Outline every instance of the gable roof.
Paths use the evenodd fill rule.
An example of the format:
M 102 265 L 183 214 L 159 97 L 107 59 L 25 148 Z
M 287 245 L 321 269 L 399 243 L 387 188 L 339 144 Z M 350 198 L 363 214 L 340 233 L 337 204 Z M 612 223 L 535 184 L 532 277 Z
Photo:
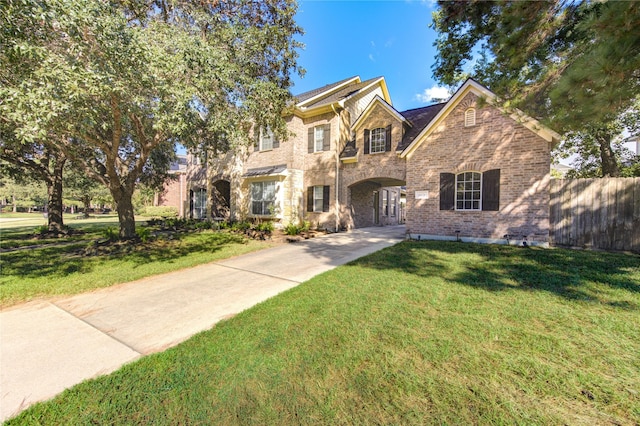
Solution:
M 407 122 L 406 118 L 394 108 L 386 101 L 379 96 L 377 94 L 372 101 L 368 105 L 352 125 L 352 129 L 357 129 L 377 106 L 379 106 L 387 111 L 391 115 L 397 118 L 401 122 Z
M 344 108 L 345 101 L 364 92 L 370 88 L 377 85 L 381 87 L 384 99 L 390 103 L 390 97 L 384 77 L 377 77 L 362 82 L 359 76 L 355 76 L 333 83 L 329 84 L 313 90 L 294 96 L 295 101 L 294 112 L 303 115 L 308 115 L 320 113 L 333 110 L 337 107 Z
M 437 127 L 462 100 L 469 93 L 474 93 L 479 97 L 484 99 L 488 104 L 493 105 L 496 99 L 496 95 L 484 86 L 472 79 L 468 79 L 454 94 L 439 110 L 431 119 L 428 123 L 412 141 L 407 144 L 400 155 L 401 159 L 410 156 Z M 550 143 L 557 144 L 561 138 L 559 134 L 543 125 L 536 120 L 528 116 L 521 111 L 517 110 L 510 113 L 510 117 Z
M 294 96 L 297 106 L 302 106 L 314 99 L 320 99 L 327 94 L 330 93 L 338 88 L 351 82 L 359 82 L 360 78 L 358 76 L 354 76 L 349 78 L 336 82 L 328 84 L 319 88 L 314 89 Z
M 402 140 L 397 147 L 397 151 L 401 151 L 411 144 L 416 137 L 437 114 L 445 105 L 445 102 L 424 107 L 418 108 L 400 112 L 412 125 L 405 133 Z

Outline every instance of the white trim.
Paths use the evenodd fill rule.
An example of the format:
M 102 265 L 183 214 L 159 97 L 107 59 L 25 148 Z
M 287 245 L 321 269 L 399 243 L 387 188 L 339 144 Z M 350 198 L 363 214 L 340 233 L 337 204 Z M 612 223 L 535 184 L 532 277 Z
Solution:
M 370 130 L 369 139 L 369 154 L 375 154 L 382 153 L 386 152 L 386 131 L 385 127 L 377 127 Z M 382 143 L 381 148 L 383 149 L 374 151 L 373 148 L 373 132 L 381 130 L 382 136 L 382 140 L 381 138 Z M 376 142 L 379 146 L 380 139 L 379 134 L 381 132 L 377 132 L 377 137 Z
M 473 106 L 464 111 L 464 123 L 465 127 L 471 127 L 476 125 L 476 110 Z
M 454 205 L 455 211 L 466 212 L 478 212 L 483 210 L 482 202 L 483 188 L 483 172 L 471 170 L 466 170 L 455 174 L 454 183 L 455 187 L 454 200 Z M 458 190 L 458 176 L 467 174 L 465 173 L 479 174 L 480 176 L 479 180 L 480 186 L 480 190 L 473 190 L 475 189 L 467 190 L 466 188 L 461 191 Z M 477 191 L 480 194 L 480 198 L 476 200 L 473 199 L 467 200 L 463 197 L 462 200 L 458 200 L 458 193 L 461 192 L 466 193 L 470 192 L 472 193 Z M 472 208 L 458 208 L 458 203 L 459 201 L 463 203 L 463 204 L 469 200 L 472 204 Z M 479 206 L 477 209 L 473 208 L 473 202 L 477 201 Z M 462 184 L 466 184 L 468 182 L 463 178 Z M 475 182 L 472 175 L 471 183 Z
M 317 100 L 325 97 L 332 93 L 341 89 L 345 86 L 352 84 L 355 82 L 356 84 L 361 82 L 360 76 L 354 76 L 341 84 L 333 87 L 322 92 L 304 101 L 295 105 L 299 108 L 305 108 L 304 105 L 310 103 L 317 101 Z
M 409 123 L 407 119 L 403 116 L 388 103 L 377 94 L 374 99 L 369 103 L 365 109 L 355 121 L 351 127 L 353 132 L 357 129 L 368 116 L 372 111 L 376 103 L 380 103 L 382 106 L 384 108 L 399 121 Z
M 411 144 L 404 149 L 400 155 L 401 158 L 410 158 L 416 150 L 423 142 L 451 112 L 462 100 L 469 93 L 473 93 L 482 98 L 490 105 L 495 106 L 496 95 L 488 89 L 472 79 L 468 79 L 454 94 L 446 103 L 445 105 L 421 132 L 415 138 Z M 528 116 L 519 110 L 516 110 L 509 115 L 512 119 L 526 127 L 550 143 L 556 144 L 560 141 L 561 137 L 558 133 L 544 126 L 536 120 Z M 503 111 L 505 110 L 500 107 L 496 107 Z

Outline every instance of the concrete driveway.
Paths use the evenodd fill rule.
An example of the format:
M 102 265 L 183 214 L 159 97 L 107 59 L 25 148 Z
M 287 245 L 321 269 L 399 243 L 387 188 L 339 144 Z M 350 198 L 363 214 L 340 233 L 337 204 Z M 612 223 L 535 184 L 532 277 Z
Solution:
M 185 340 L 196 333 L 210 328 L 216 323 L 330 269 L 404 240 L 405 226 L 392 226 L 361 229 L 345 233 L 334 234 L 276 247 L 229 259 L 70 297 L 33 302 L 7 309 L 0 313 L 0 421 L 8 419 L 36 402 L 49 399 L 66 389 L 84 380 L 112 372 L 125 364 L 145 355 L 161 351 Z

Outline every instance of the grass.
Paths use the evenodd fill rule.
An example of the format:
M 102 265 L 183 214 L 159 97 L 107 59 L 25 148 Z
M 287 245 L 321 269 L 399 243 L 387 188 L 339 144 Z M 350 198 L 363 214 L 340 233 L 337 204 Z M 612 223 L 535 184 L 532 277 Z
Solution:
M 139 360 L 110 375 L 79 384 L 49 402 L 34 405 L 7 424 L 413 424 L 640 424 L 640 260 L 638 256 L 580 251 L 535 249 L 442 242 L 404 242 L 319 276 L 234 317 L 168 351 Z
M 69 295 L 130 281 L 153 275 L 169 272 L 246 253 L 267 247 L 268 243 L 251 241 L 232 233 L 206 231 L 197 233 L 181 234 L 170 240 L 160 238 L 142 245 L 129 252 L 108 255 L 85 257 L 77 253 L 89 244 L 85 241 L 57 247 L 44 245 L 35 249 L 26 249 L 2 253 L 0 260 L 2 271 L 0 278 L 0 306 L 5 307 L 37 298 L 58 295 Z M 111 222 L 94 224 L 82 223 L 89 233 L 81 237 L 99 238 L 103 229 L 111 225 Z M 12 235 L 16 238 L 21 235 L 18 229 Z
M 4 249 L 22 247 L 34 245 L 45 245 L 63 242 L 88 240 L 100 238 L 104 229 L 109 228 L 118 229 L 119 225 L 117 215 L 93 215 L 87 219 L 83 218 L 79 219 L 80 215 L 76 214 L 72 215 L 64 214 L 64 224 L 74 229 L 84 231 L 85 234 L 72 236 L 61 239 L 37 239 L 35 233 L 36 229 L 41 226 L 46 226 L 47 222 L 42 216 L 42 213 L 2 213 L 0 217 L 0 248 Z M 145 221 L 138 221 L 139 224 Z

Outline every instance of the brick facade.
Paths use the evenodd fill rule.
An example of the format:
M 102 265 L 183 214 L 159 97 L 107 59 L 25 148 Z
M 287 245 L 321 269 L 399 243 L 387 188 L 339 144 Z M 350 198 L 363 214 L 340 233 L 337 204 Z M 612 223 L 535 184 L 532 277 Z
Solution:
M 515 239 L 521 239 L 526 236 L 529 241 L 546 242 L 548 238 L 549 214 L 550 143 L 494 107 L 481 102 L 470 92 L 407 159 L 407 233 L 414 234 L 491 239 L 503 239 L 508 233 Z M 500 169 L 500 199 L 498 211 L 474 211 L 440 210 L 440 173 L 459 173 L 465 171 L 485 172 L 493 169 Z M 475 126 L 465 127 L 465 111 L 471 107 L 476 107 L 476 122 Z M 416 199 L 415 191 L 428 191 L 429 199 Z
M 175 207 L 180 217 L 183 217 L 188 207 L 184 205 L 187 198 L 187 182 L 186 173 L 181 172 L 174 175 L 175 179 L 169 180 L 164 184 L 163 191 L 157 194 L 157 199 L 154 205 L 163 206 Z
M 387 98 L 380 97 L 387 92 L 383 81 L 376 80 L 375 84 L 364 87 L 361 92 L 339 86 L 349 98 L 343 98 L 328 90 L 326 96 L 333 101 L 325 103 L 319 101 L 313 109 L 301 106 L 286 118 L 290 137 L 271 150 L 257 151 L 253 145 L 236 153 L 209 159 L 206 168 L 193 163 L 188 172 L 189 189 L 205 187 L 210 195 L 219 187 L 229 188 L 229 218 L 233 220 L 251 219 L 251 182 L 276 181 L 277 194 L 275 211 L 267 217 L 282 225 L 306 220 L 321 228 L 340 229 L 402 223 L 406 213 L 407 233 L 424 237 L 502 239 L 508 234 L 519 240 L 525 236 L 530 242 L 546 242 L 548 238 L 549 211 L 550 148 L 555 134 L 523 122 L 478 97 L 491 94 L 476 83 L 466 84 L 448 103 L 400 113 L 394 110 Z M 489 170 L 499 170 L 499 203 L 494 211 L 440 210 L 441 173 L 453 175 L 470 170 L 490 177 Z M 390 145 L 381 153 L 365 153 L 365 131 L 390 128 Z M 309 136 L 316 126 L 323 126 L 331 135 L 321 152 L 309 152 Z M 323 211 L 310 211 L 308 196 L 313 187 L 323 190 Z M 465 123 L 465 114 L 472 107 L 475 111 L 475 124 Z M 354 80 L 351 84 L 358 88 L 366 85 Z M 359 111 L 360 117 L 353 117 L 353 111 Z M 217 210 L 212 206 L 207 214 Z

